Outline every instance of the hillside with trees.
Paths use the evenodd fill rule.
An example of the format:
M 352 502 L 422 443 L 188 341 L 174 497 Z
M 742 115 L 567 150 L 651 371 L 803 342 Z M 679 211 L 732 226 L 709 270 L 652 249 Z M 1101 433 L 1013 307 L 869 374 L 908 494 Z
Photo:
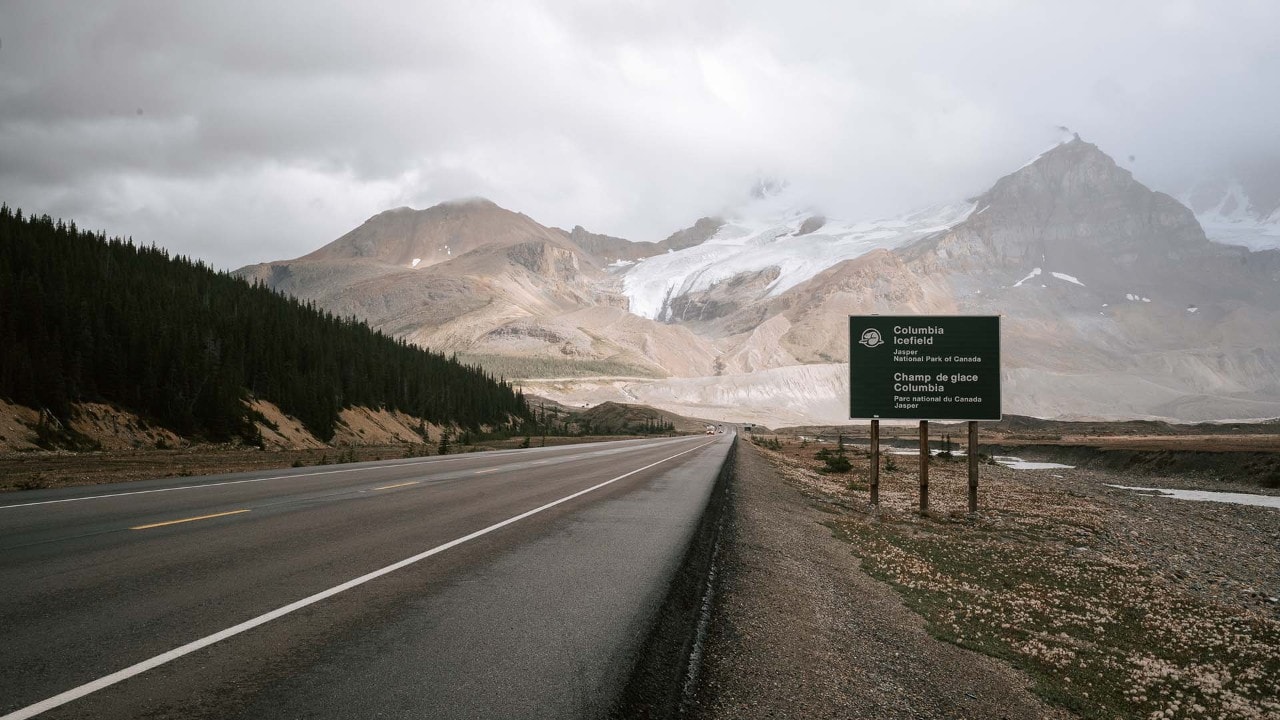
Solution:
M 185 436 L 221 441 L 236 438 L 252 441 L 256 432 L 247 398 L 265 399 L 298 419 L 321 440 L 332 438 L 340 411 L 353 406 L 398 410 L 433 423 L 473 428 L 503 425 L 532 417 L 522 394 L 478 368 L 384 335 L 355 320 L 339 317 L 183 257 L 171 257 L 166 250 L 83 230 L 47 216 L 24 218 L 22 212 L 0 205 L 0 397 L 66 419 L 77 402 L 109 402 L 129 410 Z

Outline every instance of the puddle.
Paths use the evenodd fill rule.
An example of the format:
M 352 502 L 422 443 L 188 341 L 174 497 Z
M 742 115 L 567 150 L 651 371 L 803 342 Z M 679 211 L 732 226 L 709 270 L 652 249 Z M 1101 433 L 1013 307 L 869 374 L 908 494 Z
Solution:
M 993 458 L 998 464 L 1018 470 L 1074 469 L 1075 466 L 1056 463 L 1027 461 L 1020 458 L 1008 456 L 996 456 Z M 886 454 L 902 456 L 918 456 L 919 450 L 887 449 Z M 959 458 L 967 456 L 964 451 L 952 451 L 953 456 Z M 934 449 L 930 451 L 932 456 L 936 456 L 942 451 Z
M 889 450 L 881 450 L 887 454 L 903 456 L 919 456 L 919 450 L 887 449 Z M 952 452 L 953 457 L 964 457 L 968 454 L 964 451 L 954 450 Z M 930 449 L 931 456 L 938 456 L 942 451 L 937 449 Z
M 1072 469 L 1076 466 L 1057 463 L 1026 461 L 1020 458 L 1009 456 L 995 456 L 993 459 L 998 463 L 1007 467 L 1018 470 Z
M 1108 487 L 1146 493 L 1159 493 L 1161 497 L 1168 497 L 1186 500 L 1224 503 L 1276 508 L 1280 509 L 1280 497 L 1254 494 L 1156 488 L 1107 484 Z

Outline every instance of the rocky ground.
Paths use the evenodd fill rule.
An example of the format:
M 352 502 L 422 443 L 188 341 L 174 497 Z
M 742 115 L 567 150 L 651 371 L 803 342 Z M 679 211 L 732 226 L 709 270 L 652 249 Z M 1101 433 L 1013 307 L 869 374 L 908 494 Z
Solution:
M 1111 488 L 1107 484 L 1241 490 L 1240 483 L 1188 478 L 1127 477 L 1121 473 L 1070 469 L 1020 471 L 984 464 L 980 513 L 967 516 L 964 460 L 931 463 L 931 512 L 923 519 L 916 511 L 918 486 L 916 458 L 898 455 L 883 474 L 879 509 L 868 506 L 867 457 L 852 451 L 853 472 L 839 475 L 818 473 L 817 446 L 793 441 L 773 448 L 745 448 L 737 487 L 734 540 L 727 551 L 725 580 L 709 642 L 698 709 L 704 717 L 981 718 L 1005 717 L 1168 718 L 1277 718 L 1280 709 L 1280 509 L 1159 498 Z

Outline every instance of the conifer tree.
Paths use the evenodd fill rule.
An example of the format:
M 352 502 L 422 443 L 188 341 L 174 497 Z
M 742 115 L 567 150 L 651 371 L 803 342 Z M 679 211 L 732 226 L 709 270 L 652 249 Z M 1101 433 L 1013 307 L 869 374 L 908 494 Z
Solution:
M 440 424 L 450 423 L 474 430 L 532 417 L 521 393 L 477 368 L 386 336 L 353 319 L 340 317 L 242 280 L 158 248 L 83 230 L 45 216 L 24 218 L 22 212 L 0 204 L 0 397 L 48 411 L 65 422 L 75 401 L 112 402 L 183 434 L 257 442 L 246 400 L 253 397 L 273 402 L 323 440 L 331 438 L 342 409 L 356 405 L 397 410 Z

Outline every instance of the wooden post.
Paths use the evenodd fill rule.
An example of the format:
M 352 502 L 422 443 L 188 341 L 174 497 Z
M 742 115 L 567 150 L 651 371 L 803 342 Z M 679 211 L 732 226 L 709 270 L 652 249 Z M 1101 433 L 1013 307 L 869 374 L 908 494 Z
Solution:
M 919 469 L 920 489 L 919 508 L 922 515 L 928 511 L 928 479 L 930 456 L 928 437 L 928 420 L 920 420 L 919 425 Z
M 979 475 L 978 452 L 978 433 L 976 421 L 968 421 L 968 443 L 967 447 L 968 459 L 968 505 L 970 513 L 976 513 L 978 505 L 978 487 Z
M 869 483 L 871 504 L 878 506 L 878 499 L 880 464 L 879 423 L 879 419 L 872 419 L 870 434 L 870 472 Z

